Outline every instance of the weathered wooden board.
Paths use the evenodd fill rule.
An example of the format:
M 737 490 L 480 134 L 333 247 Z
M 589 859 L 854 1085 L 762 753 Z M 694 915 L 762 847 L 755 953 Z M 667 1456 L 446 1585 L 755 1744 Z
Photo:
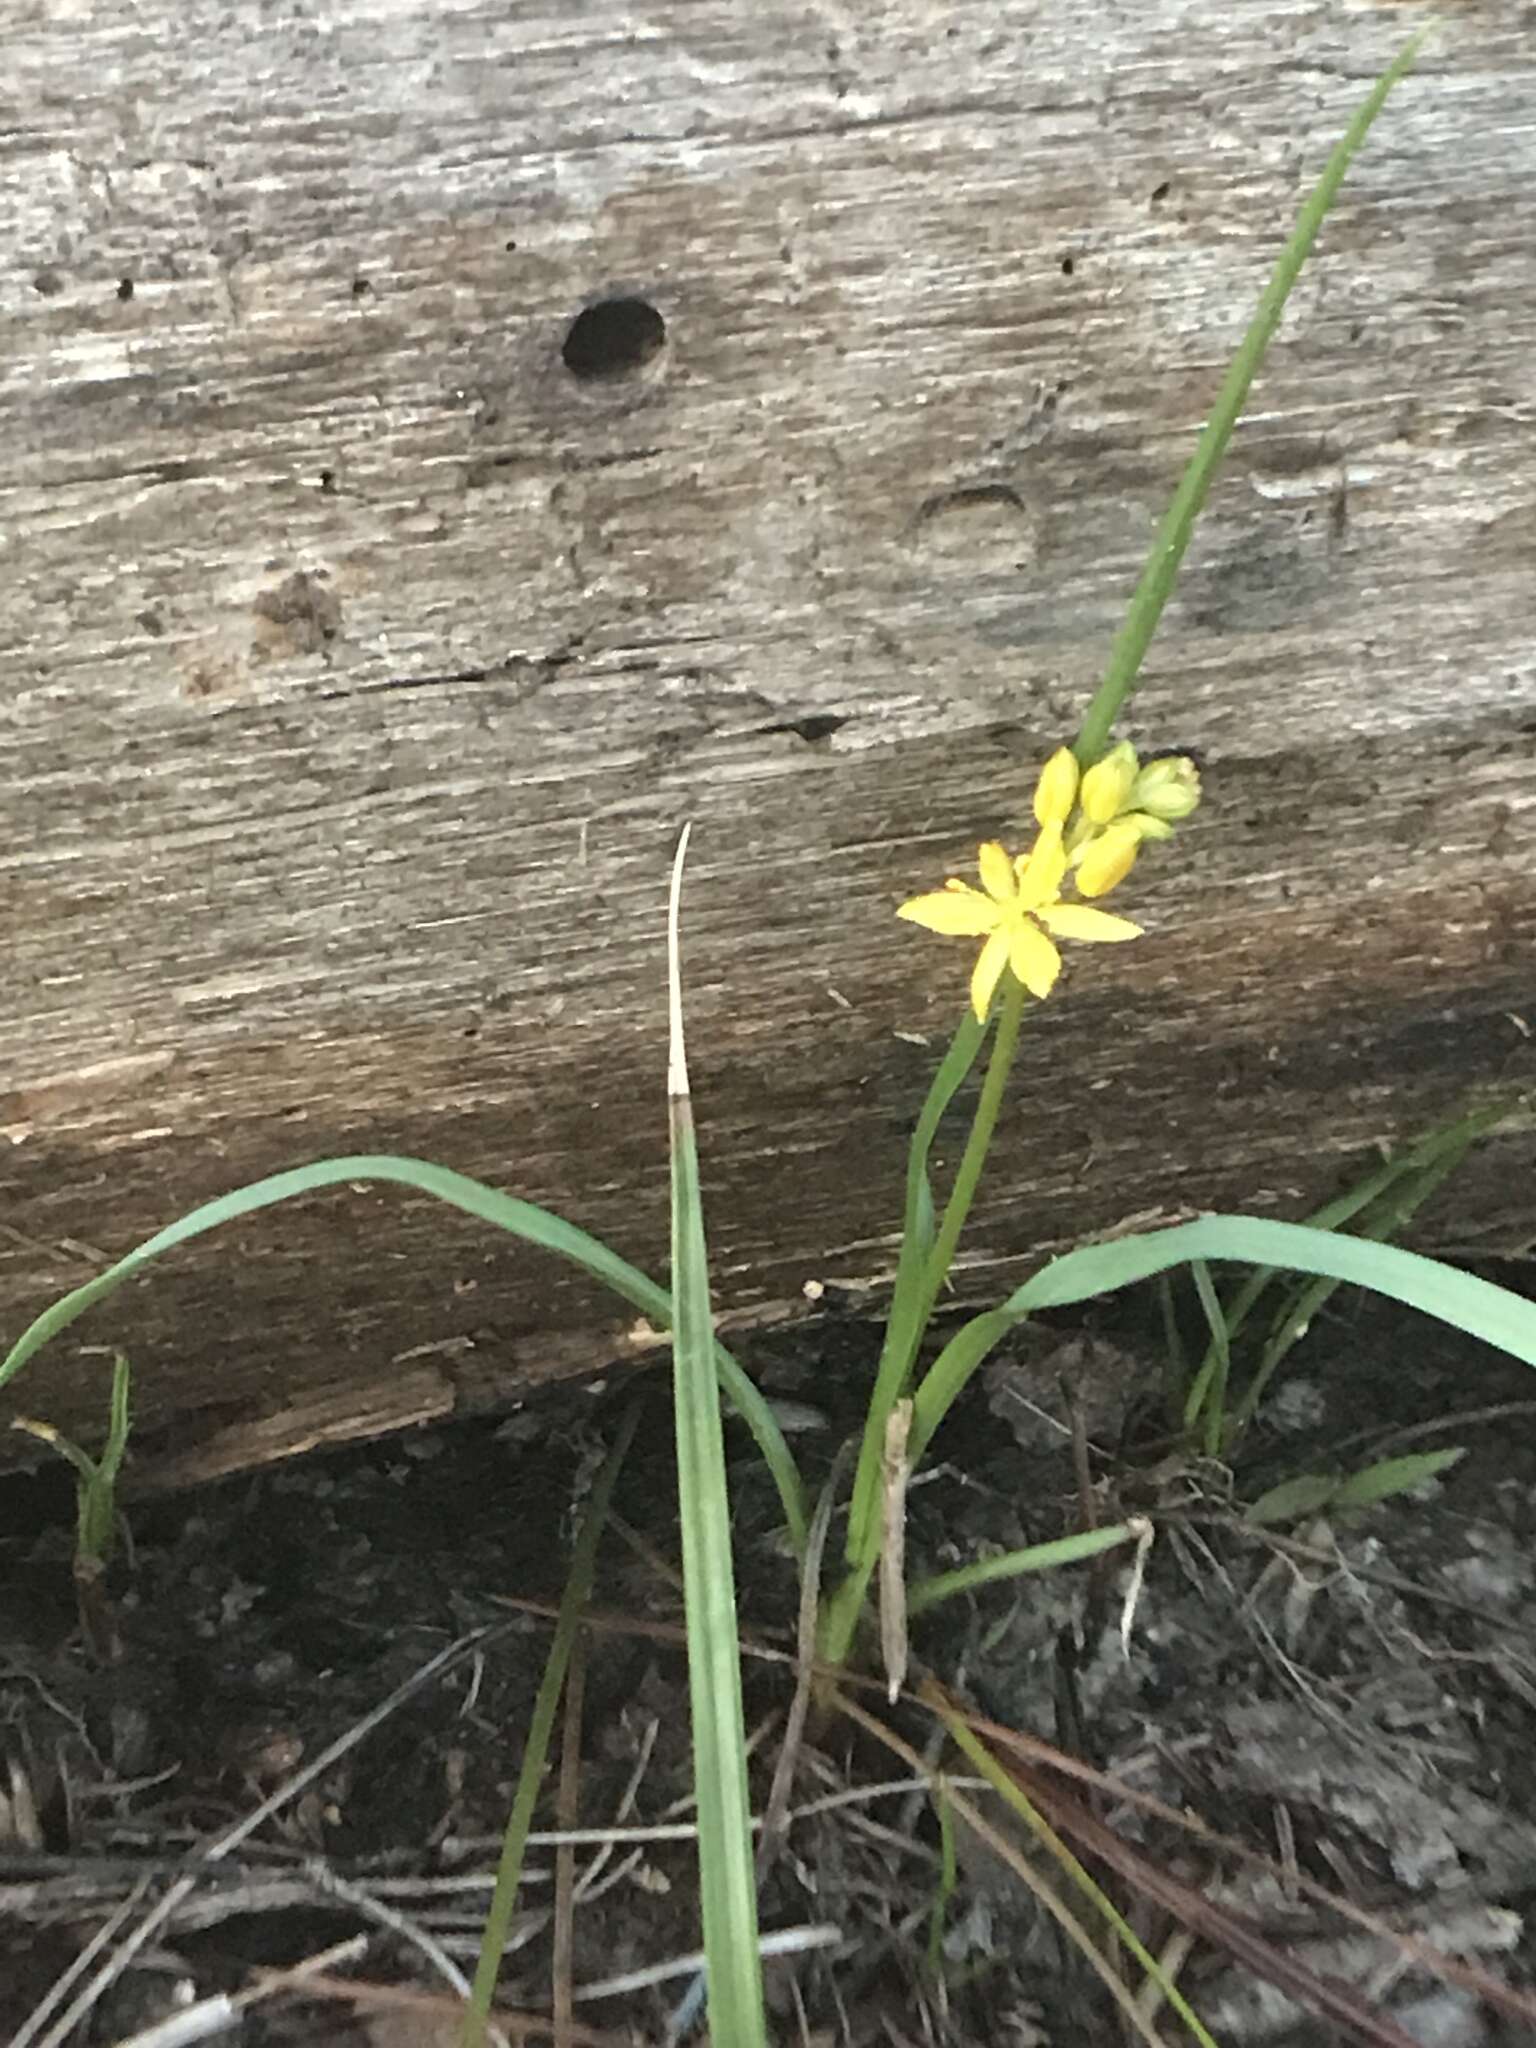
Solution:
M 1159 512 L 1302 193 L 1415 10 L 1202 0 L 737 5 L 725 0 L 531 7 L 499 0 L 10 1 L 0 227 L 5 829 L 0 838 L 0 1321 L 5 1329 L 200 1197 L 328 1151 L 410 1149 L 551 1202 L 656 1269 L 664 1262 L 662 918 L 667 857 L 680 820 L 697 825 L 687 905 L 691 1027 L 722 1301 L 742 1320 L 794 1313 L 807 1278 L 871 1285 L 889 1271 L 903 1135 L 961 999 L 968 955 L 893 922 L 890 910 L 1021 815 L 1034 762 L 1074 726 Z M 1210 800 L 1197 825 L 1126 892 L 1153 935 L 1107 958 L 1083 952 L 1036 1028 L 967 1284 L 992 1289 L 1033 1249 L 1146 1212 L 1225 1203 L 1295 1214 L 1373 1140 L 1422 1127 L 1476 1087 L 1529 1085 L 1536 710 L 1536 8 L 1459 8 L 1392 103 L 1298 292 L 1154 655 L 1134 732 L 1200 751 Z M 106 1343 L 138 1360 L 144 1447 L 198 1471 L 485 1402 L 623 1351 L 612 1306 L 452 1214 L 376 1191 L 330 1198 L 226 1232 L 73 1330 L 16 1393 L 67 1425 L 99 1415 Z M 575 375 L 562 354 L 584 306 L 629 295 L 660 317 L 665 343 L 629 375 Z M 1463 1242 L 1532 1231 L 1532 1140 L 1513 1128 L 1464 1182 Z

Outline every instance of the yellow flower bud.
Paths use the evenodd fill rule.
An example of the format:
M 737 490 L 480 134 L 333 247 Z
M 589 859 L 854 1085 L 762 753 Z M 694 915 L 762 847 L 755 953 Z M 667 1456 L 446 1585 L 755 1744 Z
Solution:
M 1079 794 L 1084 814 L 1096 825 L 1107 825 L 1125 809 L 1139 772 L 1139 762 L 1134 748 L 1129 741 L 1121 741 L 1083 775 Z
M 1163 757 L 1149 762 L 1136 777 L 1130 798 L 1130 807 L 1143 811 L 1160 820 L 1176 822 L 1188 817 L 1198 805 L 1200 798 L 1200 777 L 1195 763 L 1187 757 Z
M 1036 821 L 1042 828 L 1064 824 L 1071 811 L 1078 792 L 1079 778 L 1079 764 L 1071 749 L 1064 746 L 1058 749 L 1046 763 L 1039 776 L 1034 794 L 1033 807 Z
M 1088 845 L 1077 866 L 1076 882 L 1079 893 L 1086 898 L 1098 897 L 1112 889 L 1128 875 L 1135 861 L 1142 837 L 1140 826 L 1131 818 L 1122 818 L 1111 824 Z

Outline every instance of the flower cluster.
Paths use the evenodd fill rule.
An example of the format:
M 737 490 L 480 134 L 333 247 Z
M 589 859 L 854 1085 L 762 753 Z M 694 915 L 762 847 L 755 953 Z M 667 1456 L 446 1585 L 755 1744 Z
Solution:
M 997 841 L 979 848 L 980 890 L 952 877 L 943 888 L 901 904 L 898 915 L 938 933 L 984 938 L 971 979 L 971 1000 L 977 1019 L 984 1022 L 1005 966 L 1037 1000 L 1049 996 L 1062 966 L 1055 938 L 1094 942 L 1124 941 L 1140 935 L 1140 926 L 1081 902 L 1063 902 L 1060 894 L 1069 874 L 1079 898 L 1103 897 L 1129 874 L 1144 841 L 1166 838 L 1199 804 L 1199 776 L 1187 757 L 1162 757 L 1142 765 L 1129 742 L 1120 742 L 1085 772 L 1070 749 L 1062 747 L 1047 762 L 1038 779 L 1032 808 L 1039 831 L 1030 851 L 1012 858 Z

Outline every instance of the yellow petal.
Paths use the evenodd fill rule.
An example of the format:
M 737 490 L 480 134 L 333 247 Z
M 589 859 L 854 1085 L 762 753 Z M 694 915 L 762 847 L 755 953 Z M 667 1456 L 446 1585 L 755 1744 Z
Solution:
M 1017 861 L 1018 881 L 1018 899 L 1023 908 L 1033 910 L 1041 904 L 1054 900 L 1059 893 L 1067 864 L 1060 825 L 1043 827 L 1031 852 Z
M 999 928 L 990 935 L 977 958 L 971 980 L 971 1003 L 978 1022 L 985 1023 L 993 996 L 1009 956 L 1008 936 Z
M 944 935 L 981 936 L 992 931 L 999 921 L 999 907 L 978 891 L 963 885 L 918 896 L 901 904 L 896 914 L 927 929 Z
M 1085 815 L 1095 824 L 1106 825 L 1124 809 L 1138 775 L 1139 765 L 1135 750 L 1128 741 L 1121 741 L 1082 775 L 1080 798 Z
M 1076 873 L 1077 888 L 1083 896 L 1096 897 L 1106 893 L 1124 879 L 1134 865 L 1141 838 L 1139 828 L 1130 820 L 1120 820 L 1110 826 L 1086 848 L 1079 862 Z
M 1013 864 L 1002 845 L 997 842 L 987 842 L 980 846 L 978 857 L 980 876 L 987 894 L 997 903 L 1011 903 L 1015 893 Z
M 1129 940 L 1142 935 L 1142 928 L 1132 921 L 1083 905 L 1059 904 L 1044 908 L 1036 913 L 1041 923 L 1058 936 L 1076 941 L 1105 942 Z
M 1064 825 L 1076 799 L 1080 776 L 1079 763 L 1070 748 L 1060 747 L 1047 762 L 1038 779 L 1033 802 L 1034 815 L 1039 826 Z
M 1010 935 L 1009 962 L 1017 978 L 1032 995 L 1041 1000 L 1049 996 L 1060 971 L 1061 961 L 1057 948 L 1039 927 L 1022 917 L 1014 925 Z

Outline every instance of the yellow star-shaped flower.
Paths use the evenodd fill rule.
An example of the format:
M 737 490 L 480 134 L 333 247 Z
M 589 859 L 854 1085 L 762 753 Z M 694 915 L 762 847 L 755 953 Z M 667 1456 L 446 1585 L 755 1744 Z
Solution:
M 952 877 L 943 889 L 913 898 L 900 906 L 897 915 L 940 934 L 985 937 L 971 979 L 971 1002 L 978 1020 L 984 1022 L 1005 965 L 1037 1000 L 1049 996 L 1060 970 L 1061 958 L 1052 936 L 1088 942 L 1125 941 L 1139 936 L 1142 928 L 1129 921 L 1079 903 L 1064 904 L 1058 899 L 1068 866 L 1060 821 L 1043 825 L 1032 852 L 1012 860 L 999 842 L 988 842 L 979 848 L 980 890 Z

